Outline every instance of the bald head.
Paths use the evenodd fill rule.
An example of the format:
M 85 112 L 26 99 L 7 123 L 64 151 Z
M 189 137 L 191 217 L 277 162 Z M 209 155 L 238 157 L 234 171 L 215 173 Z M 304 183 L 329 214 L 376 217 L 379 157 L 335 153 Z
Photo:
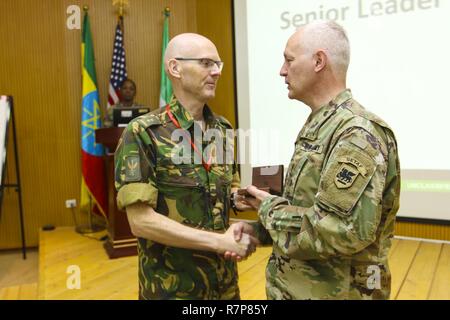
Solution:
M 171 80 L 173 92 L 175 96 L 182 104 L 186 108 L 191 112 L 196 112 L 191 109 L 199 110 L 202 109 L 206 102 L 215 97 L 215 91 L 218 79 L 221 75 L 221 69 L 220 58 L 216 47 L 212 41 L 202 35 L 191 33 L 185 33 L 176 36 L 169 42 L 165 52 L 164 63 L 166 73 Z
M 303 26 L 298 29 L 296 33 L 291 37 L 290 41 L 298 42 L 299 46 L 301 42 L 302 49 L 311 54 L 314 54 L 318 51 L 323 50 L 329 59 L 330 65 L 335 73 L 339 76 L 345 78 L 348 68 L 350 60 L 350 48 L 348 39 L 345 31 L 342 26 L 333 21 L 316 21 Z
M 203 52 L 212 52 L 218 56 L 217 50 L 213 42 L 207 38 L 201 35 L 193 33 L 186 33 L 175 36 L 168 44 L 165 53 L 164 60 L 166 71 L 167 73 L 168 64 L 170 60 L 179 57 L 190 58 L 194 58 L 205 57 Z

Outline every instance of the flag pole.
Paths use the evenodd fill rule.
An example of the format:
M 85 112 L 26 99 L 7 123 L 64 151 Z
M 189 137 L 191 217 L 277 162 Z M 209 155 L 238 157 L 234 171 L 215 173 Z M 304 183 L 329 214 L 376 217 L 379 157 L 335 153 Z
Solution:
M 165 51 L 169 41 L 169 20 L 171 12 L 170 7 L 166 7 L 163 12 L 164 18 L 163 26 L 162 43 L 161 67 L 161 80 L 160 87 L 159 106 L 164 107 L 169 103 L 172 95 L 172 88 L 170 80 L 167 75 L 165 71 L 164 59 L 165 55 Z
M 76 225 L 75 230 L 78 233 L 82 234 L 93 233 L 101 231 L 107 228 L 104 226 L 93 223 L 92 218 L 92 212 L 93 204 L 91 191 L 88 189 L 89 208 L 88 209 L 88 224 L 86 225 Z M 87 19 L 87 16 L 89 8 L 87 5 L 83 5 L 83 10 L 86 14 L 85 19 Z M 84 68 L 84 58 L 82 58 L 82 68 Z M 84 52 L 82 52 L 82 57 L 84 57 Z M 93 82 L 96 82 L 95 78 Z M 84 40 L 84 35 L 83 37 L 83 42 Z M 96 205 L 100 206 L 98 203 Z M 76 219 L 75 222 L 76 224 Z
M 82 234 L 86 234 L 99 232 L 104 230 L 107 228 L 104 226 L 99 224 L 93 223 L 92 218 L 93 217 L 92 210 L 93 205 L 92 204 L 92 197 L 89 193 L 89 201 L 88 220 L 88 224 L 86 225 L 82 225 L 78 226 L 77 225 L 75 229 L 77 233 Z

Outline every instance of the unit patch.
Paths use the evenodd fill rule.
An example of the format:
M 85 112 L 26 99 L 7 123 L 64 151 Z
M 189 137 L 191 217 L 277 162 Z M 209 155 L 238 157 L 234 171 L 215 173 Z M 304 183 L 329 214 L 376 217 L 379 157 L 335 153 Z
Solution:
M 343 163 L 339 168 L 336 173 L 334 181 L 336 186 L 340 189 L 347 188 L 351 187 L 354 182 L 356 179 L 359 173 L 359 171 L 352 165 L 346 164 L 348 163 Z
M 128 182 L 136 181 L 140 181 L 141 179 L 141 173 L 139 160 L 139 156 L 129 156 L 126 158 L 125 165 L 125 176 L 126 174 L 125 180 Z

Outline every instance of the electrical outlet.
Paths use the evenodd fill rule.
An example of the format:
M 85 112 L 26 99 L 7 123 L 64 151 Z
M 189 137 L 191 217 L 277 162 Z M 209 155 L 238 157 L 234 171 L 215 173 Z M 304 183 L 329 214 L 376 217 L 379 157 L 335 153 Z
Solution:
M 76 207 L 76 199 L 68 199 L 70 200 L 66 200 L 66 208 L 72 208 Z

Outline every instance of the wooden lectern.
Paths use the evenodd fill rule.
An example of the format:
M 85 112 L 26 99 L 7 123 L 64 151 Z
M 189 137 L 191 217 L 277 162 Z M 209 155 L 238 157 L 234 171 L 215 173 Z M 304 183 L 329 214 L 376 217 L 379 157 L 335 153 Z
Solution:
M 108 240 L 104 243 L 104 247 L 111 259 L 127 256 L 137 255 L 137 239 L 132 235 L 126 213 L 117 209 L 116 199 L 117 193 L 114 184 L 114 153 L 124 128 L 118 127 L 113 127 L 111 128 L 103 128 L 95 130 L 96 138 L 96 142 L 103 145 L 106 149 L 104 158 L 107 176 L 108 213 Z

